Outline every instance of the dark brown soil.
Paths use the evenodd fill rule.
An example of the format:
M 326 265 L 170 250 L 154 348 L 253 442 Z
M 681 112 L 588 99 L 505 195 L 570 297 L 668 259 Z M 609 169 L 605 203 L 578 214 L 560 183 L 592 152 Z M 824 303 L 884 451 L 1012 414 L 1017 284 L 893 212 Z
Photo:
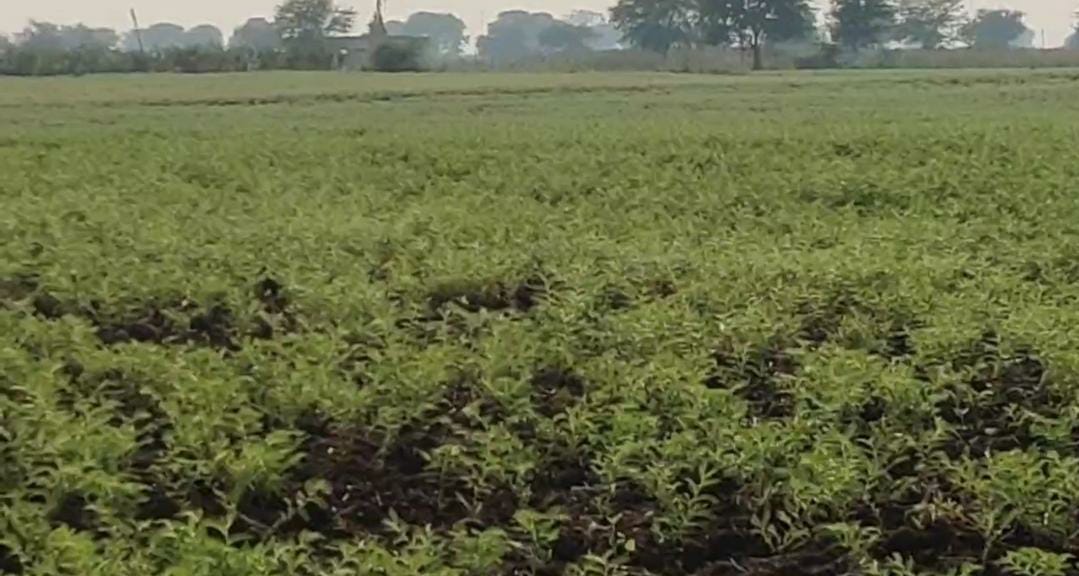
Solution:
M 152 303 L 145 306 L 142 310 L 111 317 L 98 316 L 95 312 L 91 312 L 91 321 L 96 325 L 98 338 L 106 345 L 112 345 L 133 342 L 164 344 L 177 342 L 183 338 L 184 329 L 173 320 L 167 309 Z
M 230 527 L 230 536 L 236 539 L 250 538 L 259 539 L 275 535 L 293 535 L 307 529 L 316 529 L 324 535 L 333 536 L 333 519 L 328 511 L 314 503 L 307 503 L 299 513 L 292 514 L 287 500 L 282 496 L 255 490 L 250 490 L 243 494 L 237 505 L 238 517 Z
M 232 312 L 229 308 L 218 303 L 205 311 L 192 316 L 189 322 L 189 339 L 218 349 L 238 350 L 239 346 L 235 341 L 235 327 L 236 323 Z
M 634 302 L 633 298 L 620 289 L 615 287 L 609 287 L 600 294 L 597 305 L 598 312 L 616 312 L 629 309 L 633 306 Z
M 879 396 L 872 396 L 858 405 L 846 406 L 840 411 L 839 421 L 844 427 L 851 438 L 860 441 L 867 441 L 871 438 L 874 427 L 887 415 L 889 407 L 887 402 Z
M 869 424 L 873 424 L 879 422 L 886 415 L 888 407 L 887 402 L 882 398 L 878 396 L 873 396 L 864 402 L 860 408 L 858 418 L 862 423 Z
M 964 562 L 981 563 L 983 558 L 988 560 L 986 575 L 996 575 L 1002 573 L 998 562 L 1007 552 L 1029 547 L 1034 547 L 1051 552 L 1063 554 L 1074 554 L 1077 550 L 1074 542 L 1069 542 L 1067 538 L 1042 534 L 1034 534 L 1020 527 L 1010 531 L 990 548 L 984 538 L 976 532 L 965 527 L 957 526 L 941 519 L 924 526 L 908 523 L 883 531 L 884 537 L 871 552 L 874 557 L 883 560 L 897 554 L 909 559 L 922 572 L 942 573 L 958 567 Z
M 928 569 L 945 567 L 947 563 L 963 558 L 971 560 L 980 558 L 985 546 L 984 540 L 972 533 L 956 529 L 942 521 L 923 528 L 907 525 L 887 533 L 872 552 L 876 557 L 884 559 L 898 553 L 913 560 L 917 566 Z
M 1027 412 L 1050 416 L 1057 415 L 1062 401 L 1049 386 L 1046 367 L 1040 358 L 1032 351 L 1021 351 L 1009 357 L 1001 357 L 995 336 L 987 335 L 967 353 L 954 361 L 957 368 L 968 370 L 972 375 L 965 385 L 954 390 L 937 408 L 941 416 L 955 427 L 957 436 L 946 448 L 949 455 L 956 457 L 965 453 L 980 457 L 988 451 L 1002 451 L 1027 448 L 1040 442 L 1032 433 L 1025 416 Z
M 0 545 L 0 574 L 9 574 L 15 576 L 20 575 L 24 573 L 24 568 L 20 559 L 15 555 L 14 551 L 4 545 Z
M 112 345 L 134 342 L 168 345 L 201 345 L 228 351 L 240 350 L 238 325 L 231 310 L 222 304 L 216 304 L 201 310 L 196 303 L 188 302 L 149 302 L 131 312 L 109 313 L 93 309 L 83 311 L 84 315 L 96 326 L 98 337 L 104 345 Z
M 599 481 L 586 456 L 577 456 L 567 453 L 544 462 L 537 472 L 532 483 L 533 500 L 532 504 L 539 509 L 544 509 L 555 506 L 567 505 L 574 501 L 573 495 L 575 491 L 594 488 L 599 485 Z
M 47 291 L 41 291 L 33 297 L 32 305 L 36 314 L 41 317 L 50 320 L 55 320 L 71 312 L 72 307 L 67 305 Z
M 461 282 L 442 284 L 432 289 L 427 298 L 429 309 L 434 312 L 443 311 L 447 306 L 454 305 L 473 314 L 482 310 L 497 312 L 506 311 L 528 312 L 545 298 L 547 289 L 541 278 L 530 278 L 518 283 L 496 282 L 491 283 L 477 282 Z
M 182 510 L 182 504 L 171 496 L 166 488 L 159 484 L 155 483 L 147 487 L 144 497 L 139 503 L 134 516 L 138 520 L 171 520 L 177 517 Z
M 63 497 L 49 513 L 49 521 L 54 525 L 64 525 L 76 531 L 94 531 L 98 526 L 97 514 L 89 506 L 89 502 L 82 494 L 72 493 Z
M 270 314 L 280 314 L 285 312 L 288 308 L 289 304 L 289 300 L 284 291 L 284 286 L 278 281 L 270 277 L 266 277 L 255 284 L 254 291 L 255 297 L 261 304 L 264 311 Z
M 789 418 L 794 412 L 794 396 L 784 388 L 781 379 L 795 374 L 799 368 L 797 361 L 777 342 L 756 350 L 743 359 L 738 359 L 726 352 L 718 351 L 713 356 L 716 372 L 706 380 L 705 385 L 711 389 L 732 389 L 748 403 L 750 417 L 770 419 Z
M 577 561 L 585 555 L 611 553 L 613 542 L 632 540 L 634 544 L 629 560 L 632 566 L 660 575 L 681 576 L 711 572 L 724 562 L 757 558 L 763 563 L 770 554 L 768 547 L 752 531 L 747 513 L 736 504 L 738 485 L 732 481 L 724 481 L 708 490 L 714 501 L 713 510 L 714 520 L 679 542 L 656 540 L 653 523 L 660 509 L 658 503 L 640 487 L 628 482 L 617 485 L 613 496 L 605 506 L 600 504 L 607 499 L 599 497 L 612 489 L 600 481 L 585 454 L 574 455 L 567 450 L 545 459 L 532 483 L 533 498 L 529 507 L 538 510 L 560 510 L 569 515 L 552 549 L 553 563 L 543 567 L 557 574 L 565 564 Z
M 253 294 L 261 313 L 246 322 L 253 327 L 246 331 L 239 328 L 246 323 L 238 319 L 231 308 L 221 303 L 204 306 L 186 299 L 154 298 L 138 303 L 109 305 L 99 302 L 84 306 L 62 300 L 30 280 L 0 280 L 0 304 L 29 298 L 35 315 L 47 320 L 57 320 L 66 315 L 82 317 L 94 325 L 99 340 L 106 346 L 135 342 L 163 345 L 199 345 L 230 352 L 240 351 L 243 338 L 247 336 L 264 339 L 274 338 L 275 334 L 297 332 L 299 324 L 284 286 L 268 276 L 254 285 Z
M 533 402 L 539 413 L 547 417 L 552 417 L 563 412 L 578 401 L 585 393 L 585 383 L 583 379 L 570 371 L 559 368 L 545 368 L 538 371 L 531 380 L 533 391 Z
M 252 337 L 266 340 L 274 338 L 276 334 L 287 333 L 294 333 L 299 331 L 299 322 L 285 287 L 281 282 L 271 277 L 267 276 L 255 284 L 253 290 L 254 296 L 259 304 L 262 314 L 254 318 L 254 327 L 251 332 Z
M 855 573 L 844 550 L 837 546 L 824 543 L 809 545 L 806 550 L 766 557 L 752 557 L 714 562 L 694 572 L 695 576 L 836 576 Z
M 882 356 L 890 360 L 898 360 L 903 361 L 912 359 L 918 353 L 915 347 L 910 334 L 911 327 L 904 325 L 893 327 L 889 332 L 886 338 L 883 349 L 878 353 Z
M 224 490 L 212 480 L 196 479 L 187 489 L 186 500 L 191 508 L 200 511 L 210 517 L 220 517 L 226 515 L 227 509 L 223 502 Z
M 305 458 L 293 478 L 299 484 L 312 479 L 322 479 L 330 484 L 330 493 L 327 499 L 327 510 L 345 531 L 352 533 L 380 532 L 391 511 L 410 524 L 449 527 L 467 517 L 468 513 L 456 496 L 456 492 L 464 489 L 454 479 L 444 478 L 426 470 L 425 451 L 433 449 L 441 439 L 440 432 L 419 429 L 405 430 L 389 445 L 384 445 L 383 439 L 364 431 L 345 428 L 333 428 L 325 436 L 310 436 L 304 448 Z M 311 526 L 316 530 L 329 528 L 325 526 Z

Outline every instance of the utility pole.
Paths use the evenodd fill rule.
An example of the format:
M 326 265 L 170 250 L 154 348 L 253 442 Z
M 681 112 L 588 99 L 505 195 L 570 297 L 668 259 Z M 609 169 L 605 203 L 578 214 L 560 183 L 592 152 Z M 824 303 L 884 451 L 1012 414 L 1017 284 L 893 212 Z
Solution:
M 145 51 L 141 31 L 137 17 L 136 11 L 133 7 L 130 11 L 130 15 L 134 26 L 134 31 L 138 45 L 139 49 L 140 55 L 145 56 Z
M 384 4 L 383 0 L 376 0 L 375 8 L 375 12 L 371 26 L 370 32 L 373 37 L 377 37 L 377 41 L 381 41 L 388 33 L 385 25 L 385 21 L 383 12 Z

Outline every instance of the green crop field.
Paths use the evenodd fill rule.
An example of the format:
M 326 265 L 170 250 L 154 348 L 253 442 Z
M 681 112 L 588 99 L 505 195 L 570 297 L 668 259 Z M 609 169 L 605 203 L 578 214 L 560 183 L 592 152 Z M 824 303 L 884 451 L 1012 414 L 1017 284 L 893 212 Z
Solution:
M 162 76 L 0 80 L 0 574 L 169 576 L 834 575 L 965 575 L 1064 576 L 1079 569 L 1079 387 L 1079 71 L 867 72 L 701 76 L 640 74 L 395 76 L 293 73 L 195 77 Z

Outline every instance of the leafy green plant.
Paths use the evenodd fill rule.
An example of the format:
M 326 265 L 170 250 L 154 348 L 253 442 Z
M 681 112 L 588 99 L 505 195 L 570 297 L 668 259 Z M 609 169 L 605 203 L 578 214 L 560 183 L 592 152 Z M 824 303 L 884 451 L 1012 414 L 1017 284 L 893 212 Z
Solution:
M 691 573 L 731 567 L 754 573 L 972 574 L 990 571 L 1029 575 L 1072 573 L 1078 519 L 1079 339 L 1079 249 L 1075 248 L 1074 82 L 1069 72 L 970 72 L 732 76 L 642 74 L 508 75 L 282 75 L 4 80 L 0 94 L 0 421 L 0 571 L 27 574 L 443 575 Z
M 1068 573 L 1073 566 L 1074 557 L 1069 554 L 1054 553 L 1035 548 L 1021 548 L 1021 549 L 1009 552 L 1000 562 L 1008 573 L 1023 576 L 1062 576 Z

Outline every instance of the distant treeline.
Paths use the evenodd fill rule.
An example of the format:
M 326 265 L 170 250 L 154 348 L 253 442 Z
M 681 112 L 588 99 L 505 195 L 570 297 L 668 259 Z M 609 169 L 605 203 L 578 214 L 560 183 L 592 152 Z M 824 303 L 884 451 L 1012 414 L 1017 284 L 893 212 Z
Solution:
M 331 69 L 344 66 L 346 59 L 371 48 L 373 53 L 363 63 L 383 64 L 389 69 L 419 67 L 424 63 L 459 54 L 467 41 L 464 22 L 451 14 L 415 13 L 405 22 L 372 21 L 368 33 L 360 36 L 348 35 L 356 26 L 357 13 L 330 0 L 288 0 L 276 8 L 274 19 L 252 18 L 234 30 L 227 42 L 221 30 L 209 24 L 186 29 L 173 23 L 160 23 L 121 34 L 111 29 L 33 21 L 20 33 L 9 39 L 0 36 L 0 75 L 41 75 L 155 71 L 220 72 L 266 69 Z M 371 42 L 373 36 L 407 36 L 428 38 L 422 43 Z M 423 46 L 424 54 L 403 54 L 392 52 Z M 380 54 L 375 47 L 387 49 Z
M 972 18 L 966 9 L 964 0 L 831 0 L 824 27 L 817 27 L 817 17 L 811 0 L 619 0 L 611 12 L 613 22 L 632 45 L 664 53 L 674 48 L 698 48 L 703 46 L 736 48 L 753 54 L 753 68 L 764 68 L 767 48 L 800 43 L 818 46 L 817 64 L 841 65 L 863 51 L 881 52 L 904 49 L 939 50 L 963 47 L 986 51 L 1001 51 L 1013 48 L 1033 48 L 1036 34 L 1026 25 L 1024 12 L 1004 9 L 979 10 Z M 1077 47 L 1077 35 L 1068 38 L 1068 46 Z
M 470 41 L 463 20 L 452 14 L 416 12 L 403 21 L 383 21 L 377 14 L 363 35 L 350 35 L 356 24 L 357 12 L 328 0 L 289 0 L 278 6 L 273 19 L 253 18 L 235 29 L 227 41 L 221 30 L 209 24 L 186 29 L 173 23 L 158 23 L 122 34 L 112 29 L 34 21 L 11 39 L 0 36 L 0 75 L 44 75 L 150 71 L 219 72 L 276 69 L 330 69 L 357 66 L 356 54 L 375 45 L 370 39 L 375 36 L 424 38 L 421 54 L 400 53 L 412 49 L 408 43 L 379 42 L 383 52 L 370 54 L 362 63 L 386 70 L 473 66 L 479 60 L 502 64 L 540 55 L 621 48 L 622 34 L 600 13 L 579 11 L 562 20 L 548 14 L 517 11 L 504 12 L 490 25 L 488 34 L 477 38 L 478 54 L 463 55 Z
M 64 26 L 34 21 L 12 41 L 0 40 L 0 74 L 25 76 L 71 74 L 145 72 L 179 72 L 192 73 L 246 71 L 260 69 L 331 69 L 335 60 L 332 44 L 326 39 L 312 39 L 286 43 L 275 26 L 263 18 L 256 18 L 237 28 L 229 42 L 225 43 L 221 32 L 216 27 L 205 25 L 186 30 L 175 24 L 163 23 L 121 36 L 111 29 L 93 29 L 82 25 Z
M 111 29 L 33 21 L 11 39 L 0 36 L 0 75 L 43 75 L 161 71 L 198 73 L 282 69 L 326 69 L 364 67 L 385 70 L 447 69 L 615 69 L 712 71 L 755 68 L 1055 66 L 1079 64 L 1069 52 L 1032 50 L 1036 34 L 1025 25 L 1023 12 L 1008 10 L 981 10 L 971 19 L 960 0 L 832 0 L 825 27 L 819 27 L 810 0 L 619 0 L 609 14 L 580 10 L 560 19 L 543 12 L 509 11 L 499 14 L 475 43 L 476 52 L 465 54 L 470 42 L 464 22 L 455 15 L 419 11 L 403 21 L 383 21 L 377 13 L 363 36 L 349 36 L 356 24 L 357 12 L 328 0 L 288 0 L 276 8 L 274 19 L 254 18 L 233 30 L 229 38 L 211 24 L 189 28 L 162 22 L 121 34 Z M 425 38 L 413 43 L 372 42 L 371 37 Z M 1079 32 L 1070 36 L 1064 48 L 1079 51 Z

